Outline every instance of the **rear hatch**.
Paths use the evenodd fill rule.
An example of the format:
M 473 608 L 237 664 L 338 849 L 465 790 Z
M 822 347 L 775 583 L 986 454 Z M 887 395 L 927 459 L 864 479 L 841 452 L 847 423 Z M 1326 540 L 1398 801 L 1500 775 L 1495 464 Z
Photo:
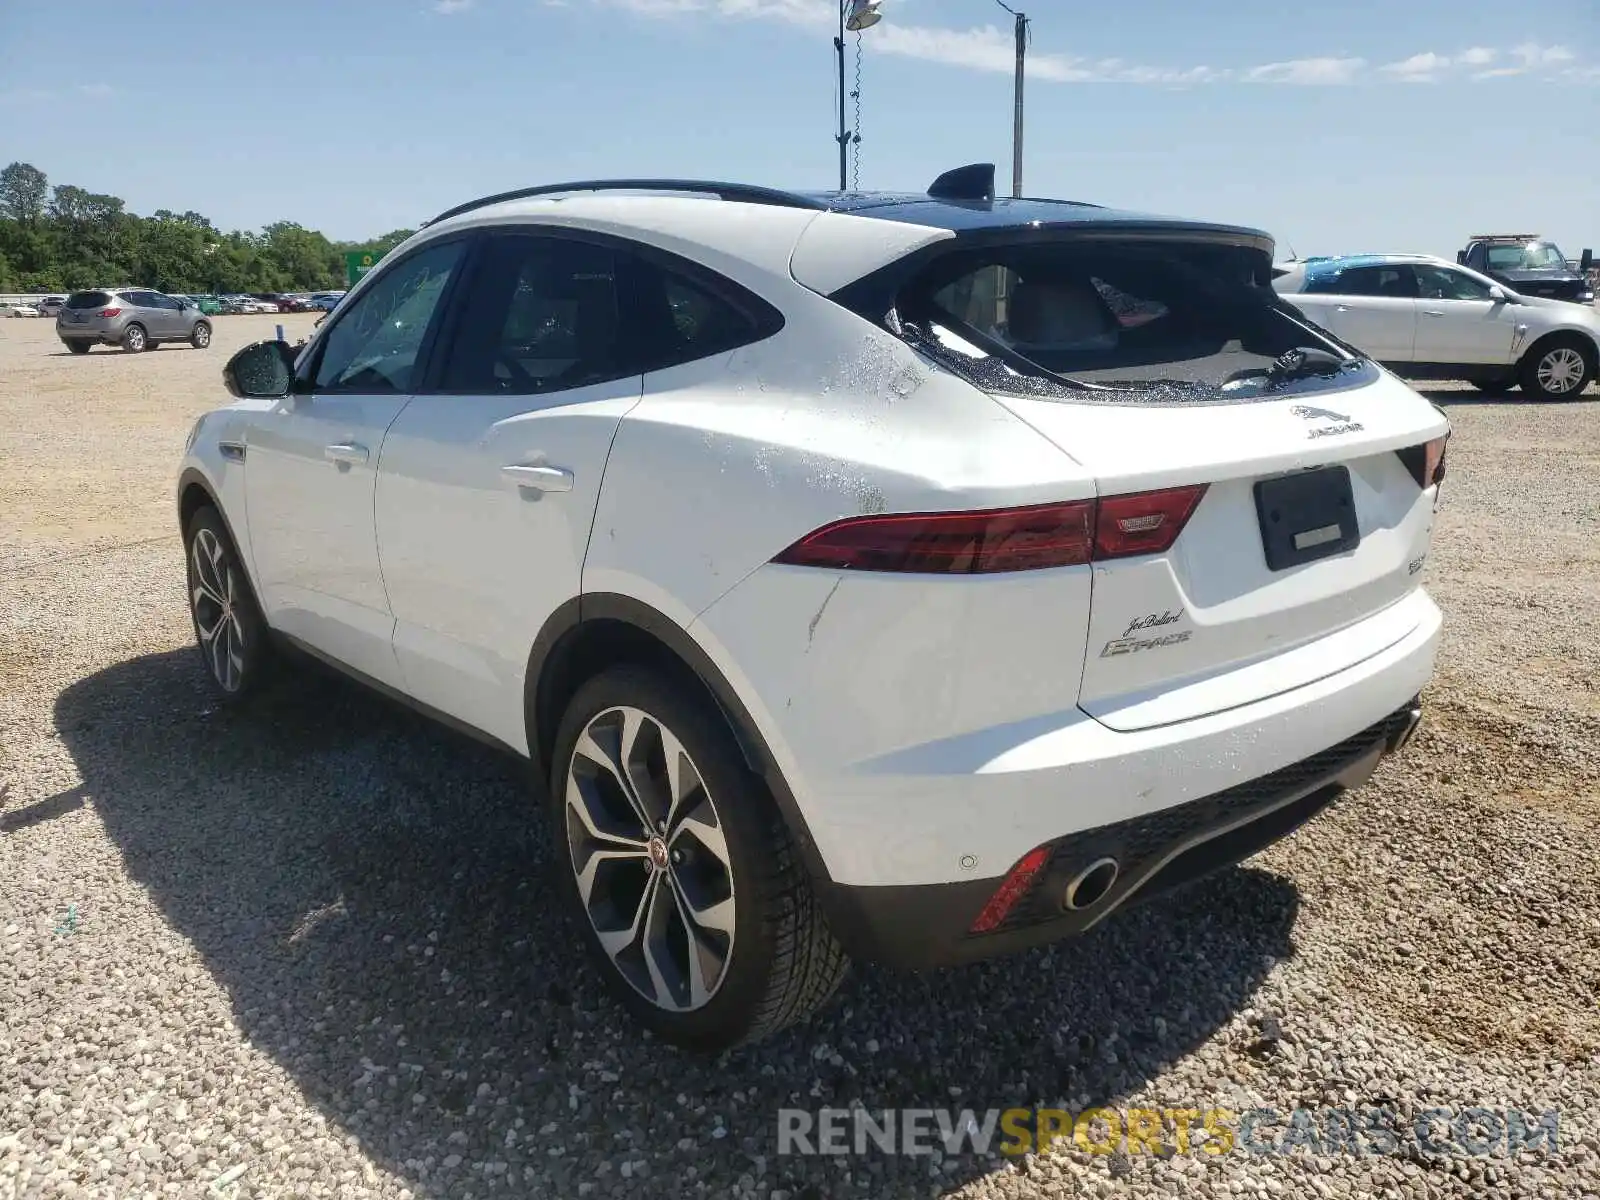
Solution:
M 65 327 L 81 326 L 87 329 L 100 324 L 100 312 L 107 307 L 114 305 L 114 297 L 103 291 L 94 290 L 74 293 L 68 297 L 57 315 L 58 326 Z
M 1431 533 L 1433 492 L 1448 422 L 1418 394 L 1289 311 L 1271 291 L 1271 244 L 1261 236 L 1170 230 L 1158 236 L 1031 236 L 947 254 L 903 291 L 894 317 L 930 357 L 974 382 L 1096 476 L 1101 528 L 1149 550 L 1129 556 L 1126 545 L 1095 556 L 1088 649 L 1078 704 L 1114 730 L 1151 728 L 1250 703 L 1343 670 L 1402 640 L 1418 622 L 1409 604 Z

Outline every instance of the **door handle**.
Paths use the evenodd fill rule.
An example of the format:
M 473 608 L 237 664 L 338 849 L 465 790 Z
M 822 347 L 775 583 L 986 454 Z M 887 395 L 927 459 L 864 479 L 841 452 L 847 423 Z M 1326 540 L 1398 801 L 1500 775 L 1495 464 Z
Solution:
M 326 446 L 324 450 L 324 456 L 328 461 L 338 464 L 365 464 L 369 458 L 369 450 L 364 446 L 352 443 L 340 443 Z
M 1335 305 L 1335 311 L 1341 313 L 1350 311 L 1348 305 L 1343 304 Z
M 502 477 L 517 487 L 546 492 L 571 492 L 574 482 L 573 472 L 559 467 L 514 464 L 501 467 Z
M 1439 317 L 1443 317 L 1445 313 L 1439 310 L 1422 310 L 1425 316 L 1438 318 Z

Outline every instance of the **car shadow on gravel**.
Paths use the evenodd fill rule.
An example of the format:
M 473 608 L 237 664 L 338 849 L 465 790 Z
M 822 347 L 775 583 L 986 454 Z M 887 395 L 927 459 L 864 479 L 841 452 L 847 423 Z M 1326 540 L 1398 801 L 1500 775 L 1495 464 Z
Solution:
M 131 659 L 73 684 L 58 700 L 55 717 L 91 800 L 135 876 L 227 991 L 245 1037 L 289 1072 L 308 1099 L 419 1196 L 633 1194 L 728 1194 L 743 1177 L 798 1197 L 935 1195 L 1002 1168 L 1000 1158 L 870 1156 L 852 1160 L 777 1155 L 779 1108 L 958 1108 L 1116 1102 L 1229 1022 L 1250 1000 L 1273 960 L 1289 955 L 1298 895 L 1288 880 L 1245 867 L 1116 918 L 1081 940 L 993 963 L 919 976 L 858 967 L 829 1008 L 808 1025 L 713 1061 L 682 1054 L 631 1029 L 587 968 L 578 941 L 541 884 L 549 850 L 522 765 L 318 671 L 293 680 L 244 711 L 213 708 L 192 650 Z

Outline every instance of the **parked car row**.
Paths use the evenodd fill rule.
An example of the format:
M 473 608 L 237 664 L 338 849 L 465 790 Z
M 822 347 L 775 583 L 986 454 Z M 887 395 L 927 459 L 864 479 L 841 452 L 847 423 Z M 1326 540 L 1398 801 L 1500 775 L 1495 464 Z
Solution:
M 156 292 L 152 289 L 143 289 L 158 295 L 169 295 L 180 302 L 191 302 L 204 315 L 264 314 L 290 312 L 327 312 L 332 310 L 344 295 L 344 291 L 324 291 L 307 293 L 219 294 L 185 294 Z M 0 304 L 0 316 L 19 317 L 56 317 L 70 298 L 66 295 L 50 295 Z

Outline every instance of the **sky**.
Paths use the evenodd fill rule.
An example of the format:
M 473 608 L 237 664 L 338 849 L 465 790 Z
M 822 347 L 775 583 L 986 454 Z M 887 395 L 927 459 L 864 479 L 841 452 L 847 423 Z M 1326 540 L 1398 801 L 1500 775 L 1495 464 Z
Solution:
M 521 185 L 621 175 L 711 178 L 811 189 L 837 186 L 834 0 L 129 0 L 88 10 L 32 0 L 0 0 L 0 161 L 29 160 L 52 179 L 123 197 L 134 212 L 198 210 L 226 229 L 286 219 L 351 240 L 410 226 L 468 198 Z M 1588 0 L 1340 0 L 1311 6 L 1267 0 L 1011 0 L 1031 17 L 1023 192 L 1267 229 L 1282 255 L 1415 250 L 1452 256 L 1472 233 L 1509 230 L 1553 236 L 1570 257 L 1600 244 L 1600 2 Z M 994 0 L 882 0 L 882 22 L 861 35 L 860 187 L 920 191 L 947 167 L 992 160 L 1004 191 L 1012 169 L 1012 17 Z M 849 88 L 854 88 L 857 36 L 848 34 Z

